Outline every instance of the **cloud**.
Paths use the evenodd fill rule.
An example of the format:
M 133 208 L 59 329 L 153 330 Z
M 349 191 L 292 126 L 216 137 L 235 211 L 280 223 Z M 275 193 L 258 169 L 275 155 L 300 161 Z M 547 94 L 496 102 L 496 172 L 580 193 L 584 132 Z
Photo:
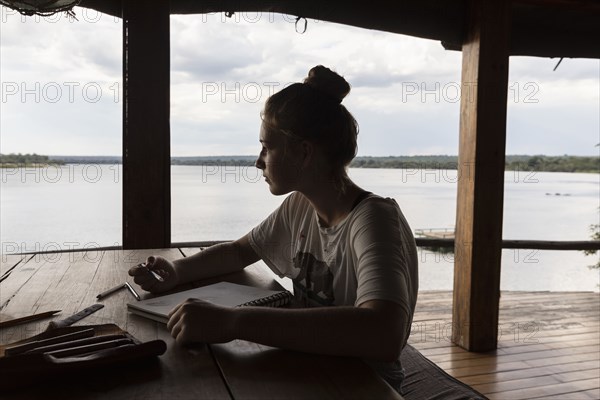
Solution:
M 290 83 L 301 81 L 313 66 L 321 64 L 336 70 L 354 87 L 344 103 L 357 118 L 361 127 L 359 155 L 424 154 L 436 151 L 452 154 L 457 152 L 459 103 L 456 97 L 461 73 L 461 52 L 444 51 L 439 42 L 311 20 L 304 34 L 296 32 L 294 18 L 273 14 L 237 13 L 229 20 L 221 13 L 209 15 L 175 15 L 171 17 L 171 111 L 173 155 L 240 154 L 254 152 L 261 108 L 269 95 Z M 48 22 L 6 13 L 1 6 L 0 68 L 3 94 L 0 140 L 3 152 L 29 152 L 65 154 L 120 154 L 122 91 L 122 25 L 120 19 L 76 8 L 79 22 L 62 18 Z M 598 122 L 600 61 L 564 59 L 556 72 L 551 72 L 558 60 L 513 56 L 510 60 L 508 135 L 507 152 L 597 154 L 597 148 L 587 146 L 589 141 L 598 142 Z M 101 101 L 90 101 L 96 86 L 101 88 Z M 63 92 L 59 101 L 52 101 L 57 87 Z M 7 98 L 7 89 L 17 90 Z
M 511 57 L 510 60 L 509 72 L 511 81 L 522 81 L 551 82 L 561 80 L 575 81 L 592 79 L 597 81 L 600 77 L 600 60 L 594 59 L 573 59 L 567 58 L 563 59 L 558 68 L 554 70 L 560 59 L 554 58 L 522 57 Z
M 171 42 L 172 64 L 172 70 L 176 73 L 185 73 L 191 80 L 210 81 L 231 79 L 233 72 L 237 69 L 249 64 L 261 62 L 261 56 L 254 51 L 248 38 L 246 26 L 234 26 L 234 30 L 223 26 L 212 26 L 208 23 L 200 23 L 192 21 L 189 25 L 185 23 L 190 17 L 177 17 Z

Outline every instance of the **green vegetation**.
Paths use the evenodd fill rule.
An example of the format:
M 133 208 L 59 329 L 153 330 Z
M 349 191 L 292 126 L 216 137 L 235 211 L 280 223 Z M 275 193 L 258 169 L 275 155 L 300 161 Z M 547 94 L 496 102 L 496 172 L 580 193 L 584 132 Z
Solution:
M 55 164 L 62 165 L 64 162 L 57 160 L 52 160 L 47 156 L 35 154 L 22 154 L 20 153 L 16 154 L 12 153 L 7 155 L 4 154 L 0 154 L 0 167 L 2 168 L 32 166 L 41 166 L 51 164 Z
M 506 157 L 505 169 L 511 171 L 579 172 L 600 172 L 600 157 L 565 156 L 521 155 L 510 155 Z M 358 157 L 351 163 L 350 167 L 355 168 L 394 168 L 417 169 L 457 169 L 458 163 L 458 156 L 450 156 L 442 155 L 440 156 L 409 156 L 387 157 Z
M 591 236 L 591 240 L 600 241 L 600 224 L 594 224 L 590 225 Z M 600 269 L 600 257 L 598 257 L 596 263 L 593 265 L 589 266 L 589 268 L 594 269 Z M 586 250 L 583 252 L 587 255 L 593 255 L 597 254 L 598 250 Z
M 555 156 L 538 156 L 530 156 L 525 160 L 519 160 L 509 161 L 507 156 L 506 170 L 512 170 L 541 171 L 554 172 L 600 172 L 600 157 Z
M 206 156 L 202 157 L 171 157 L 171 165 L 202 165 L 225 166 L 253 166 L 256 160 L 257 156 Z
M 350 167 L 353 168 L 385 168 L 422 169 L 457 169 L 458 161 L 457 156 L 437 155 L 433 156 L 399 156 L 377 157 L 357 157 L 351 162 Z
M 508 155 L 506 159 L 506 170 L 513 171 L 536 171 L 559 172 L 600 172 L 600 157 L 569 156 L 517 155 Z M 349 166 L 352 168 L 368 168 L 441 169 L 456 170 L 458 165 L 458 156 L 433 155 L 431 156 L 400 156 L 378 157 L 356 157 Z M 212 157 L 172 157 L 172 165 L 201 165 L 238 166 L 253 166 L 256 159 L 254 156 L 216 156 Z
M 507 155 L 505 167 L 507 171 L 583 172 L 600 173 L 600 157 L 527 155 Z M 429 156 L 399 156 L 377 157 L 356 157 L 349 166 L 352 168 L 368 168 L 441 169 L 456 170 L 458 165 L 458 157 L 447 155 L 433 155 Z M 2 167 L 42 164 L 121 164 L 123 159 L 119 156 L 43 156 L 35 154 L 12 154 L 8 155 L 0 155 L 0 163 Z M 241 156 L 236 156 L 171 157 L 171 165 L 200 165 L 223 166 L 253 166 L 257 156 Z

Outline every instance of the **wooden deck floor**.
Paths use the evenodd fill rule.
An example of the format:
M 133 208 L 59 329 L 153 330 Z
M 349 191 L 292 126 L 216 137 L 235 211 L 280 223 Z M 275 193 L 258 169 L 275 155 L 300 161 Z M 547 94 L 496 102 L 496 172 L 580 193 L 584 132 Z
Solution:
M 450 340 L 452 292 L 425 291 L 419 293 L 412 334 L 409 343 L 451 375 L 470 385 L 491 399 L 600 399 L 600 294 L 588 292 L 503 292 L 500 300 L 499 345 L 497 351 L 485 353 L 470 353 L 452 344 Z

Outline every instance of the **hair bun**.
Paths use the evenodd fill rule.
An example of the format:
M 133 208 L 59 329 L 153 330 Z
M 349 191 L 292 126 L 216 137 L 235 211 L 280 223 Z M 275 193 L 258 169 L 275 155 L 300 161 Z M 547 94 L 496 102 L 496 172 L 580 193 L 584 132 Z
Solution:
M 321 65 L 313 67 L 309 72 L 308 77 L 304 79 L 304 83 L 332 97 L 340 103 L 350 91 L 350 85 L 344 78 L 335 72 Z

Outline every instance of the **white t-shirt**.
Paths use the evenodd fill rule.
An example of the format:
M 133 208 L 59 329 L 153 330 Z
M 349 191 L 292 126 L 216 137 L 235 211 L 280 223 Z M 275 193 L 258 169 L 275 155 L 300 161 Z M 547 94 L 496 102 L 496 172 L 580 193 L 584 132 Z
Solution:
M 286 198 L 278 209 L 250 232 L 250 244 L 257 254 L 280 277 L 288 277 L 293 280 L 295 301 L 306 306 L 325 306 L 334 305 L 357 306 L 369 300 L 388 300 L 400 305 L 405 312 L 404 325 L 405 336 L 404 345 L 409 334 L 418 291 L 418 260 L 415 242 L 410 228 L 395 200 L 370 194 L 357 205 L 342 222 L 333 227 L 321 227 L 317 213 L 307 199 L 298 191 Z

